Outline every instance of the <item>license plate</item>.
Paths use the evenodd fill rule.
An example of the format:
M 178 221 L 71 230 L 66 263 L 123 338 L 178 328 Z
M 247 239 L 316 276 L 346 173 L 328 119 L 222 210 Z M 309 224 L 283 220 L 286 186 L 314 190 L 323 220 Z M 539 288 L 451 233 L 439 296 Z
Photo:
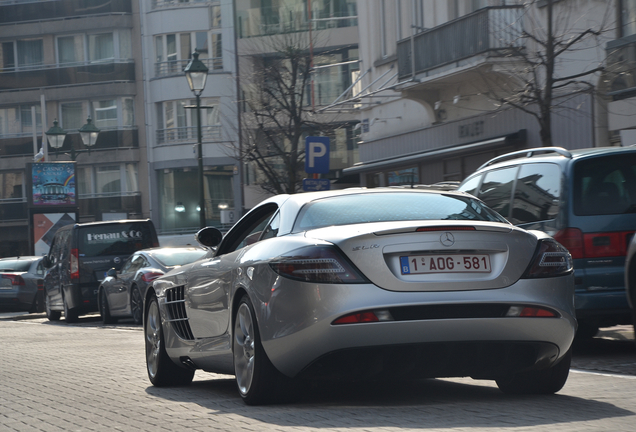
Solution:
M 413 274 L 442 273 L 491 273 L 491 267 L 489 255 L 473 254 L 466 254 L 458 255 L 455 254 L 451 255 L 412 255 L 400 257 L 401 271 L 402 275 Z

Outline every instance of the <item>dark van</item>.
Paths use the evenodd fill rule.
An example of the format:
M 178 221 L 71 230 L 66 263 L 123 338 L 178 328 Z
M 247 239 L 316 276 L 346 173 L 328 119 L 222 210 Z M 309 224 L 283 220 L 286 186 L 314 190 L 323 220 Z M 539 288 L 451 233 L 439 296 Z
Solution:
M 574 261 L 576 292 L 575 303 L 580 337 L 592 337 L 599 328 L 631 322 L 624 284 L 624 268 L 627 248 L 636 229 L 636 146 L 581 149 L 569 151 L 558 147 L 535 148 L 502 155 L 489 161 L 461 183 L 458 189 L 475 195 L 515 225 L 546 232 L 569 249 Z
M 63 310 L 66 322 L 75 322 L 81 314 L 97 311 L 97 294 L 99 285 L 105 277 L 107 271 L 112 268 L 119 270 L 123 262 L 134 252 L 143 249 L 160 246 L 153 222 L 149 220 L 128 220 L 97 222 L 68 225 L 59 229 L 54 236 L 48 255 L 44 257 L 43 263 L 47 270 L 44 279 L 46 313 L 49 320 L 54 321 L 59 320 Z

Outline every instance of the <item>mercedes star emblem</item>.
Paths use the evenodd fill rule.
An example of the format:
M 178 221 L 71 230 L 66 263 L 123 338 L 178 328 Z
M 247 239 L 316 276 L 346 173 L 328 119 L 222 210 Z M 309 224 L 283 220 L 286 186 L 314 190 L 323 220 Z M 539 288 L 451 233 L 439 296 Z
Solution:
M 440 237 L 440 241 L 444 246 L 449 247 L 454 245 L 455 241 L 454 236 L 449 232 L 444 232 Z

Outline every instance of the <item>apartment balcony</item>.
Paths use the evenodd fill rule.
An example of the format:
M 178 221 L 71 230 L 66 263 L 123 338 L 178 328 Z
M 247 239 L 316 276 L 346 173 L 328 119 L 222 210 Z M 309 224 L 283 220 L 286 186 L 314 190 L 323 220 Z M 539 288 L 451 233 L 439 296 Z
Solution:
M 22 90 L 26 89 L 78 85 L 103 82 L 126 81 L 131 82 L 135 81 L 135 65 L 133 61 L 123 60 L 60 67 L 56 65 L 45 65 L 29 68 L 14 68 L 0 72 L 0 91 L 15 90 Z
M 181 127 L 162 129 L 158 129 L 156 132 L 156 143 L 160 145 L 164 144 L 181 143 L 188 141 L 195 142 L 198 140 L 197 131 L 197 126 L 191 127 Z M 221 140 L 221 136 L 222 126 L 218 125 L 212 126 L 201 126 L 203 140 L 215 142 Z
M 184 76 L 184 69 L 191 60 L 178 60 L 162 62 L 158 62 L 154 64 L 155 68 L 154 78 L 158 78 L 174 76 Z M 210 72 L 219 71 L 223 71 L 223 58 L 209 58 L 207 59 L 200 59 L 208 68 Z
M 465 16 L 399 41 L 397 47 L 398 76 L 400 80 L 434 76 L 438 74 L 447 74 L 454 69 L 479 62 L 488 62 L 490 58 L 514 55 L 523 48 L 522 34 L 524 6 L 501 6 L 484 8 Z
M 127 149 L 139 147 L 138 131 L 135 129 L 120 129 L 118 130 L 102 130 L 95 146 L 91 147 L 91 151 L 97 151 L 113 149 Z M 9 136 L 4 135 L 0 135 L 0 158 L 6 158 L 22 156 L 34 156 L 32 133 L 28 134 L 17 134 Z M 59 158 L 64 154 L 71 154 L 73 150 L 77 152 L 83 152 L 88 149 L 83 143 L 79 133 L 69 133 L 66 137 L 63 147 L 57 150 L 49 146 L 48 151 L 51 159 L 55 160 L 56 152 Z M 38 134 L 37 140 L 39 149 L 42 145 L 41 141 L 42 135 Z
M 119 13 L 132 14 L 132 5 L 130 0 L 93 0 L 89 1 L 77 0 L 0 0 L 0 24 L 14 23 L 30 21 L 47 21 L 57 19 L 64 19 L 75 16 L 87 16 L 105 14 L 115 14 Z

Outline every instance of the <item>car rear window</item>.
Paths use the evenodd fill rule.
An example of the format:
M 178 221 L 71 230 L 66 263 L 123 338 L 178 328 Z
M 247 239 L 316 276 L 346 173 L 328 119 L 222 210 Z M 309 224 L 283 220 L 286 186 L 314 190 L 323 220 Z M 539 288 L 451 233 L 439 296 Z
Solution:
M 32 261 L 18 260 L 2 260 L 0 263 L 0 271 L 9 272 L 24 272 L 28 271 L 31 265 Z
M 295 231 L 300 231 L 336 225 L 340 225 L 389 221 L 432 220 L 466 220 L 489 221 L 508 223 L 504 218 L 484 205 L 481 201 L 468 197 L 431 193 L 376 193 L 336 196 L 318 200 L 305 205 L 299 214 L 295 226 Z
M 193 249 L 191 250 L 165 250 L 152 252 L 152 257 L 154 258 L 166 267 L 170 267 L 179 266 L 190 263 L 202 258 L 207 252 L 206 250 L 198 249 Z
M 587 159 L 578 161 L 574 168 L 574 182 L 573 207 L 575 215 L 600 215 L 630 213 L 636 212 L 636 153 L 631 154 L 618 154 Z
M 93 257 L 113 255 L 129 255 L 139 250 L 156 246 L 156 236 L 153 226 L 147 223 L 139 222 L 133 222 L 131 223 L 122 223 L 88 226 L 79 228 L 79 256 L 86 257 Z

